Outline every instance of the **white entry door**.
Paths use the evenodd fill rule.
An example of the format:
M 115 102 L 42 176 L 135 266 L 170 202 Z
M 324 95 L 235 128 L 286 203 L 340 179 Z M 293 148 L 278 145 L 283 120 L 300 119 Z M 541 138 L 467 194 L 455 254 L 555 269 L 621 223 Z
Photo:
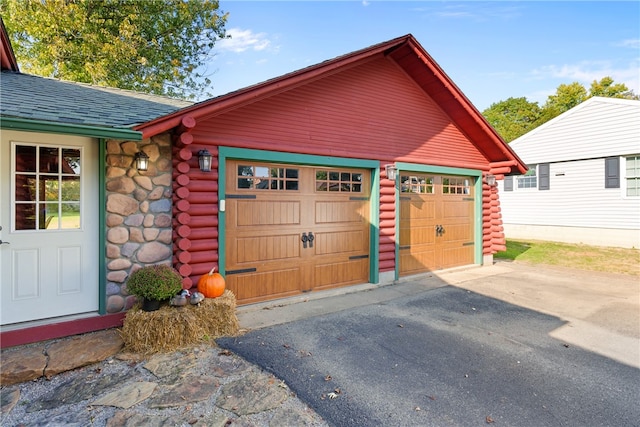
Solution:
M 98 142 L 92 139 L 81 137 L 10 131 L 3 130 L 0 152 L 0 238 L 1 322 L 2 326 L 24 322 L 98 311 L 98 225 Z

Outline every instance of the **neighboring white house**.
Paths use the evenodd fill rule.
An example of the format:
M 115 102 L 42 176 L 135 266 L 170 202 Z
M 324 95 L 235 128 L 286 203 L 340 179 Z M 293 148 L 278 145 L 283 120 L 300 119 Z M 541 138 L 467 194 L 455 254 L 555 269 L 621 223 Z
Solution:
M 610 98 L 593 97 L 570 110 L 513 141 L 510 146 L 531 169 L 526 175 L 505 177 L 499 188 L 505 235 L 509 239 L 534 239 L 605 246 L 640 247 L 640 101 Z

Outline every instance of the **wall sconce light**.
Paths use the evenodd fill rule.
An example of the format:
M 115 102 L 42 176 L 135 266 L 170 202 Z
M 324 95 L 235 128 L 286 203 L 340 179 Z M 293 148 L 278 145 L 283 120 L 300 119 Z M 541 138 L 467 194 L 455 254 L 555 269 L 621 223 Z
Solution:
M 491 174 L 487 174 L 485 177 L 487 185 L 488 185 L 491 187 L 495 187 L 497 183 L 496 182 L 496 178 L 495 176 Z
M 210 172 L 211 170 L 212 156 L 210 152 L 206 149 L 205 149 L 198 151 L 199 164 L 200 170 L 203 172 Z
M 141 151 L 137 153 L 136 153 L 134 157 L 135 164 L 138 171 L 148 171 L 149 156 L 145 153 Z
M 397 167 L 393 164 L 387 164 L 386 166 L 385 164 L 385 169 L 386 175 L 389 180 L 395 181 L 397 177 Z

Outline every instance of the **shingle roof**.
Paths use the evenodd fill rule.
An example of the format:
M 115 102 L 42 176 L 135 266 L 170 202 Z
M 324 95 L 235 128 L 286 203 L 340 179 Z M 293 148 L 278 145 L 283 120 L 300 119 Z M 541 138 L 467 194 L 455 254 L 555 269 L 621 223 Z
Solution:
M 102 87 L 36 76 L 8 71 L 3 71 L 0 75 L 0 116 L 24 119 L 47 121 L 58 123 L 118 128 L 129 128 L 194 104 L 191 102 L 119 89 Z

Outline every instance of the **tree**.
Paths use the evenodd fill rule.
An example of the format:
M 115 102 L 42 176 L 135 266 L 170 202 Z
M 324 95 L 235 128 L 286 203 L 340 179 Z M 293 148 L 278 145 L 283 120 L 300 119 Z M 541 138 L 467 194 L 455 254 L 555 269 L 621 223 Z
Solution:
M 601 79 L 599 82 L 595 80 L 591 83 L 590 90 L 590 96 L 596 96 L 639 100 L 640 96 L 636 96 L 633 91 L 628 89 L 625 84 L 614 84 L 612 78 L 607 76 Z
M 543 109 L 546 110 L 544 115 L 550 119 L 574 107 L 589 98 L 587 91 L 584 86 L 577 82 L 574 82 L 570 84 L 562 84 L 558 86 L 555 94 L 548 97 Z
M 639 100 L 640 96 L 636 95 L 623 84 L 614 84 L 612 77 L 604 77 L 599 81 L 593 80 L 589 92 L 584 86 L 577 82 L 559 85 L 554 95 L 550 95 L 542 108 L 535 102 L 530 102 L 525 98 L 511 98 L 493 104 L 487 109 L 481 113 L 506 142 L 510 142 L 522 135 L 576 106 L 593 96 L 597 96 L 621 98 Z
M 493 104 L 482 113 L 487 120 L 505 141 L 509 142 L 528 132 L 537 126 L 542 111 L 536 102 L 530 102 L 524 97 L 512 98 Z
M 209 79 L 196 71 L 210 56 L 216 41 L 225 37 L 226 14 L 220 12 L 218 0 L 42 0 L 36 1 L 0 0 L 0 10 L 22 71 L 37 75 L 176 97 L 193 98 L 201 94 L 211 83 Z

